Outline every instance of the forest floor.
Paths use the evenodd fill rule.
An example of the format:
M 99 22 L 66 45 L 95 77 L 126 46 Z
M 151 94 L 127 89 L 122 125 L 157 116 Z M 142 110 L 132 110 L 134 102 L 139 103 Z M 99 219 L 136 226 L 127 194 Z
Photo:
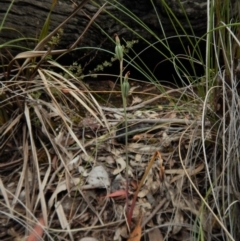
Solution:
M 74 120 L 71 129 L 79 140 L 83 148 L 81 149 L 70 135 L 68 129 L 59 126 L 57 136 L 53 138 L 61 153 L 60 159 L 51 143 L 36 143 L 36 153 L 38 157 L 38 167 L 33 160 L 19 155 L 19 149 L 27 148 L 29 154 L 34 152 L 32 144 L 26 142 L 21 144 L 21 138 L 8 143 L 2 155 L 1 168 L 1 181 L 17 196 L 11 198 L 11 202 L 16 202 L 14 211 L 18 219 L 7 222 L 4 214 L 0 219 L 2 224 L 0 236 L 4 240 L 21 240 L 24 229 L 20 221 L 22 215 L 29 217 L 33 214 L 49 227 L 46 231 L 44 240 L 83 240 L 87 237 L 91 240 L 141 240 L 159 241 L 164 239 L 173 240 L 191 240 L 192 233 L 198 232 L 199 224 L 192 225 L 197 219 L 202 207 L 201 200 L 193 185 L 203 194 L 207 191 L 204 180 L 205 172 L 201 139 L 202 131 L 206 134 L 209 144 L 205 147 L 210 154 L 215 146 L 211 144 L 210 122 L 206 120 L 202 124 L 201 117 L 202 107 L 198 101 L 188 101 L 184 96 L 193 96 L 195 91 L 189 87 L 177 88 L 166 87 L 166 91 L 161 94 L 157 86 L 148 82 L 130 81 L 130 95 L 127 102 L 128 142 L 125 146 L 125 134 L 124 119 L 120 86 L 110 80 L 97 82 L 97 80 L 86 81 L 86 87 L 98 102 L 101 107 L 101 114 L 98 121 L 88 113 L 84 114 L 82 108 L 69 109 L 67 114 L 72 121 L 75 112 L 84 117 L 79 121 Z M 217 233 L 218 227 L 213 220 L 202 216 L 203 230 L 215 228 Z M 23 222 L 31 231 L 32 224 L 28 218 Z M 45 132 L 35 129 L 35 135 L 41 133 L 43 141 Z M 48 214 L 49 220 L 44 220 L 44 212 Z M 31 212 L 25 210 L 28 204 L 31 208 Z M 6 212 L 9 206 L 5 206 Z M 57 117 L 54 122 L 58 122 Z

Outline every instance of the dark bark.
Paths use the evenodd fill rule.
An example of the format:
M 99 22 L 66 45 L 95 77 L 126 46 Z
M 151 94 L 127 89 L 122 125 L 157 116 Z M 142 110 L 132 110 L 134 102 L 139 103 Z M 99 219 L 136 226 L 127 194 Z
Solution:
M 128 40 L 132 40 L 142 37 L 151 42 L 155 40 L 153 36 L 135 21 L 137 17 L 145 24 L 156 34 L 162 39 L 163 35 L 158 19 L 150 0 L 127 0 L 111 1 L 109 0 L 105 10 L 101 13 L 82 39 L 78 46 L 89 46 L 94 47 L 101 46 L 104 48 L 112 49 L 113 45 L 109 40 L 104 33 L 105 31 L 111 38 L 116 33 Z M 52 0 L 16 0 L 10 10 L 4 23 L 4 28 L 0 33 L 0 45 L 20 37 L 36 38 L 39 34 L 50 9 Z M 179 6 L 179 1 L 173 0 L 168 0 L 169 7 L 177 17 L 183 28 L 190 33 L 192 28 L 195 35 L 202 35 L 206 29 L 206 16 L 207 6 L 206 0 L 198 0 L 182 1 L 182 7 Z M 67 48 L 79 37 L 89 21 L 98 8 L 89 1 L 80 12 L 65 25 L 64 32 L 61 42 L 58 48 Z M 51 19 L 51 30 L 56 27 L 74 10 L 75 6 L 69 1 L 58 1 L 54 9 Z M 173 17 L 168 15 L 164 6 L 162 0 L 155 0 L 156 10 L 160 18 L 164 30 L 167 36 L 176 36 L 176 32 L 173 27 L 173 23 L 176 27 L 178 24 Z M 2 21 L 12 0 L 2 0 L 0 10 L 0 22 Z M 33 48 L 36 42 L 30 40 L 26 41 L 22 41 L 19 45 L 26 46 Z M 132 13 L 133 18 L 131 18 L 122 11 L 123 7 L 118 3 L 120 3 L 128 10 L 124 10 Z M 185 15 L 182 10 L 184 8 L 191 24 L 191 28 L 190 27 Z M 96 1 L 100 6 L 106 1 L 102 0 Z M 124 24 L 119 23 L 116 19 L 121 20 Z M 103 29 L 101 31 L 97 25 Z M 135 34 L 130 29 L 134 30 Z

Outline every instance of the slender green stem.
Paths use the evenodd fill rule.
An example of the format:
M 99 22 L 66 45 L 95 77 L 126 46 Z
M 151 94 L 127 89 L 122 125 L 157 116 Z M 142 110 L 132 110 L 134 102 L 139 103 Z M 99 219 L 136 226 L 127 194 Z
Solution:
M 128 215 L 128 170 L 129 166 L 128 151 L 128 132 L 127 113 L 126 109 L 127 107 L 127 98 L 129 91 L 130 87 L 128 81 L 128 77 L 130 72 L 126 72 L 125 76 L 123 81 L 123 49 L 120 43 L 120 40 L 117 34 L 115 35 L 116 45 L 115 49 L 116 57 L 120 63 L 120 78 L 121 90 L 123 105 L 124 110 L 125 130 L 125 144 L 126 164 L 126 211 Z
M 123 90 L 122 92 L 122 96 L 124 112 L 125 128 L 125 145 L 126 161 L 126 204 L 127 214 L 128 212 L 128 202 L 129 204 L 128 197 L 128 170 L 129 166 L 128 151 L 128 131 L 127 114 L 126 108 L 127 106 L 127 99 L 124 95 L 123 97 Z
M 126 112 L 127 104 L 127 97 L 129 89 L 126 86 L 126 82 L 128 85 L 127 78 L 129 71 L 126 75 L 123 82 L 123 75 L 122 77 L 123 69 L 123 61 L 120 61 L 120 76 L 121 90 L 122 98 L 124 113 L 125 131 L 125 146 L 126 164 L 126 210 L 128 214 L 128 206 L 129 202 L 128 197 L 128 171 L 129 167 L 128 150 L 128 131 L 127 114 L 127 110 Z

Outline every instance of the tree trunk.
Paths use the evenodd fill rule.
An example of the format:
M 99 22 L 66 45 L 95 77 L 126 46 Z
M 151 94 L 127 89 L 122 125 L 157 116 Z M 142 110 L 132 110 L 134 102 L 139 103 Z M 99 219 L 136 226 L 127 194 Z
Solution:
M 158 37 L 163 38 L 164 34 L 168 37 L 177 35 L 173 25 L 180 29 L 179 23 L 182 25 L 183 29 L 194 35 L 202 35 L 206 29 L 207 9 L 207 0 L 196 0 L 182 1 L 181 7 L 178 0 L 153 0 L 156 8 L 155 11 L 150 0 L 119 0 L 117 1 L 109 0 L 108 3 L 84 36 L 78 46 L 96 47 L 101 46 L 108 49 L 113 49 L 114 44 L 110 42 L 109 38 L 113 38 L 115 32 L 127 40 L 131 40 L 144 38 L 151 42 L 156 41 L 155 37 L 139 24 L 142 21 L 153 33 L 158 35 Z M 49 12 L 51 4 L 53 0 L 15 0 L 8 14 L 6 13 L 12 0 L 1 0 L 0 20 L 1 24 L 5 15 L 7 15 L 0 34 L 0 44 L 3 45 L 12 40 L 19 38 L 37 38 Z M 64 33 L 58 48 L 68 48 L 81 34 L 91 18 L 102 4 L 107 1 L 101 0 L 97 0 L 95 6 L 90 0 L 81 11 L 64 26 Z M 65 19 L 69 16 L 76 6 L 70 1 L 58 1 L 53 11 L 51 18 L 50 30 L 54 29 Z M 24 39 L 17 45 L 33 48 L 37 42 L 30 39 Z M 164 2 L 168 4 L 170 11 L 167 12 Z M 178 22 L 171 14 L 171 10 L 176 15 Z M 190 21 L 191 27 L 187 19 L 186 14 Z M 190 32 L 192 27 L 194 33 Z M 79 0 L 75 3 L 80 4 Z

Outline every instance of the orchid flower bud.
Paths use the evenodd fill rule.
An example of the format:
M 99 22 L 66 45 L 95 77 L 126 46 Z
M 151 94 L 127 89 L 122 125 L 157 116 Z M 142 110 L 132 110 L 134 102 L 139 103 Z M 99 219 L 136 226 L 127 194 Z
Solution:
M 122 86 L 122 92 L 124 97 L 126 98 L 127 97 L 129 93 L 130 87 L 128 80 L 128 76 L 130 75 L 130 71 L 128 71 L 125 75 L 124 80 Z
M 116 44 L 115 51 L 116 57 L 119 61 L 123 61 L 123 49 L 120 43 L 120 40 L 117 34 L 115 34 L 115 38 Z

